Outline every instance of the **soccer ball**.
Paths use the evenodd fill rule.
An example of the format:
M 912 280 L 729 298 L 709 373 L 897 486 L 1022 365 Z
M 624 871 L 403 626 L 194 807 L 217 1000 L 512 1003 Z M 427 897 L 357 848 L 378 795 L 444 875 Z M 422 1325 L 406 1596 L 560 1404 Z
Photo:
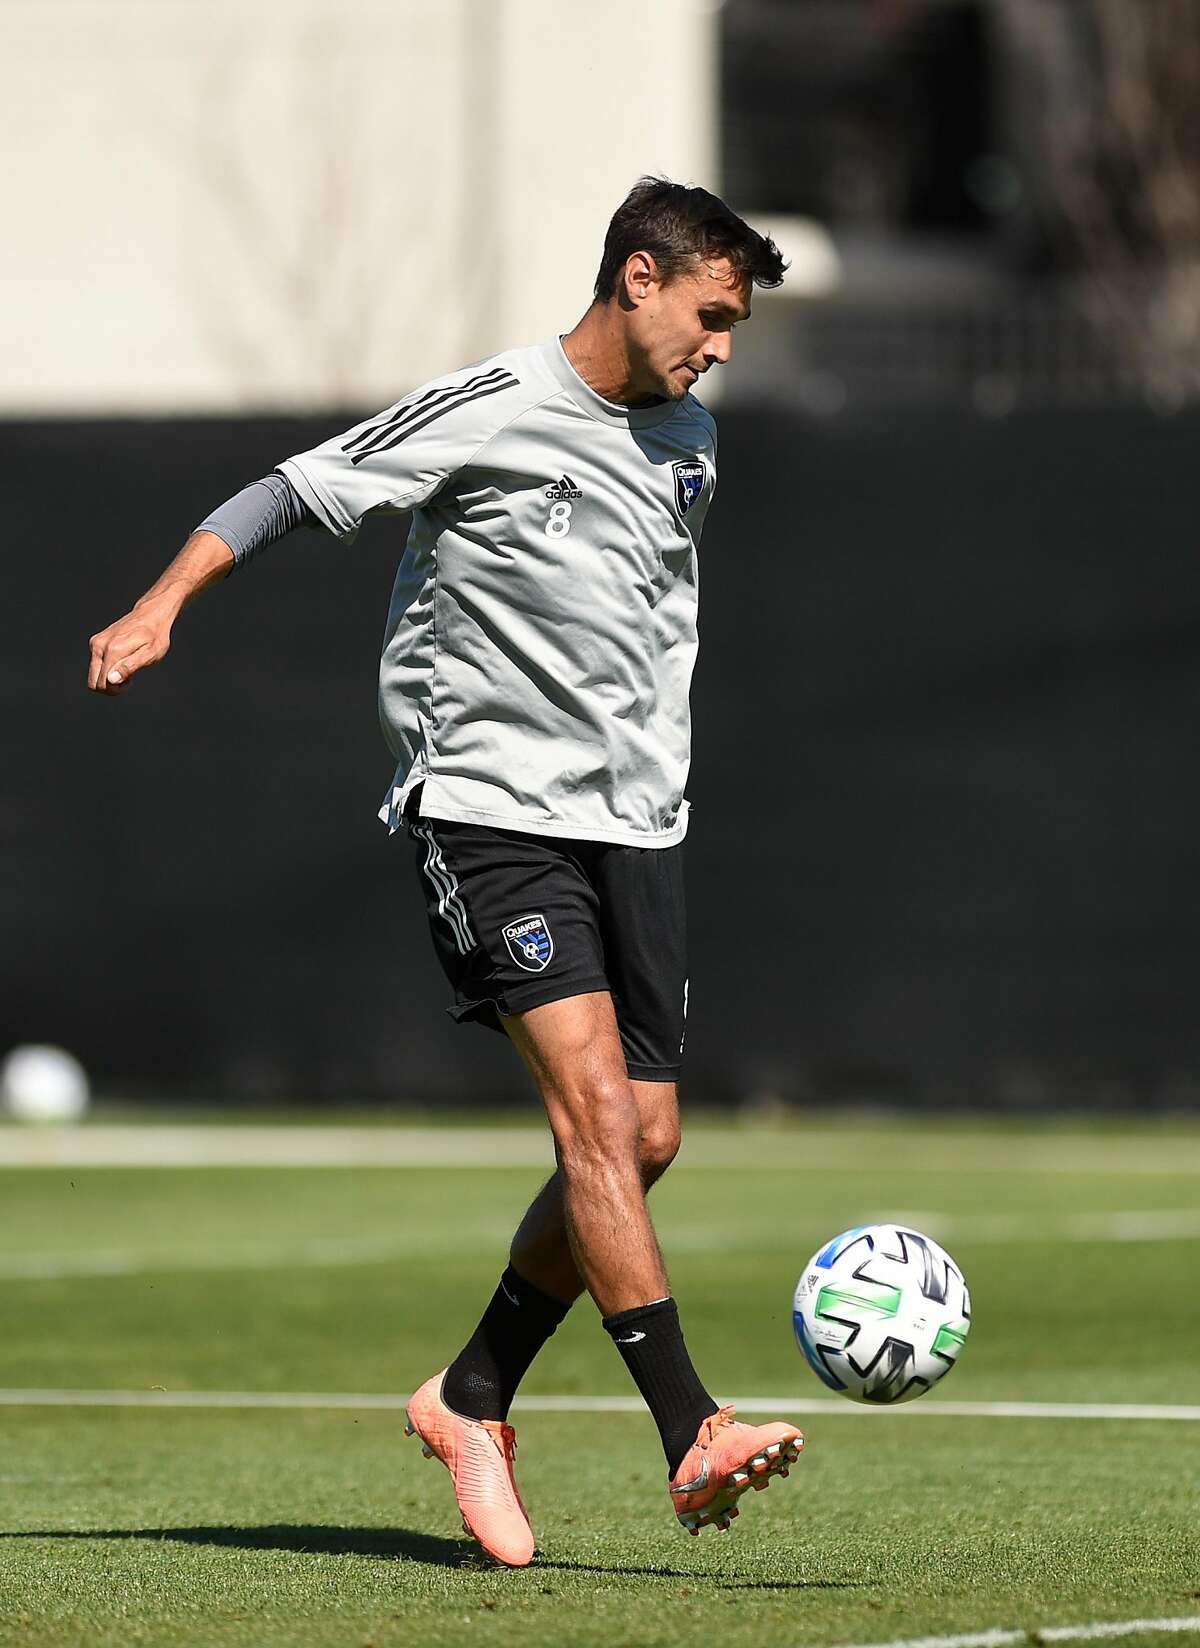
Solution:
M 0 1064 L 0 1104 L 17 1122 L 63 1124 L 79 1121 L 87 1109 L 90 1097 L 88 1078 L 83 1066 L 69 1053 L 55 1046 L 30 1044 L 14 1048 Z
M 799 1348 L 815 1373 L 829 1388 L 858 1402 L 887 1405 L 908 1401 L 926 1392 L 954 1366 L 970 1329 L 970 1299 L 962 1271 L 933 1239 L 902 1226 L 876 1225 L 848 1230 L 822 1247 L 806 1266 L 793 1295 L 793 1324 Z

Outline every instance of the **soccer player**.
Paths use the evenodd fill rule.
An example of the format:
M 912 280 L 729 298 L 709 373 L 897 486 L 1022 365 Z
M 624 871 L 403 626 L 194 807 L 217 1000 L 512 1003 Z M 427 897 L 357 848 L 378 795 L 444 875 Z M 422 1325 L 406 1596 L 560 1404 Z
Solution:
M 311 524 L 349 542 L 368 513 L 413 513 L 395 583 L 380 671 L 380 716 L 397 765 L 380 817 L 414 843 L 435 948 L 454 990 L 453 1018 L 503 1030 L 519 1050 L 539 1089 L 553 1134 L 557 1168 L 520 1221 L 500 1283 L 465 1348 L 410 1399 L 407 1429 L 449 1468 L 466 1529 L 497 1559 L 515 1567 L 530 1562 L 535 1540 L 515 1483 L 509 1407 L 523 1374 L 578 1296 L 588 1290 L 661 1432 L 674 1511 L 687 1530 L 728 1526 L 743 1490 L 786 1472 L 804 1444 L 794 1425 L 747 1426 L 712 1399 L 689 1358 L 645 1197 L 679 1148 L 677 1089 L 687 1005 L 682 845 L 686 830 L 690 682 L 696 650 L 697 546 L 715 485 L 715 424 L 690 391 L 706 371 L 730 359 L 734 326 L 749 318 L 753 286 L 779 286 L 785 266 L 778 248 L 708 191 L 643 177 L 611 218 L 591 305 L 572 331 L 538 346 L 513 349 L 439 379 L 252 483 L 207 518 L 132 612 L 91 638 L 90 689 L 111 697 L 167 652 L 175 619 L 188 601 L 292 529 Z

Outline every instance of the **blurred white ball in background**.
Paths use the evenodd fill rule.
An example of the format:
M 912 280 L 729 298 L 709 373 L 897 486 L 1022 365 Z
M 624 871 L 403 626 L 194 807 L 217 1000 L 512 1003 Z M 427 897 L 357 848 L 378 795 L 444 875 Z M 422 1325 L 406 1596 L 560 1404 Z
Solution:
M 81 1120 L 89 1104 L 90 1090 L 87 1074 L 80 1062 L 65 1050 L 51 1045 L 29 1044 L 12 1049 L 0 1065 L 0 1102 L 9 1115 L 18 1121 L 36 1123 L 72 1123 Z

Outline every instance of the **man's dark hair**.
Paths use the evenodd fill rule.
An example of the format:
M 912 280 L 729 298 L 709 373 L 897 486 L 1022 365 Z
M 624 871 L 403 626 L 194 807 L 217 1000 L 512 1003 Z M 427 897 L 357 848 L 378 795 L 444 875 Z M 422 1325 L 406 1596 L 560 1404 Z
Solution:
M 613 296 L 620 272 L 631 255 L 640 250 L 652 255 L 665 283 L 689 269 L 701 257 L 726 257 L 735 273 L 760 287 L 771 288 L 781 285 L 787 264 L 775 242 L 752 229 L 720 198 L 701 188 L 683 185 L 646 175 L 636 183 L 610 221 L 595 286 L 595 298 L 605 302 Z

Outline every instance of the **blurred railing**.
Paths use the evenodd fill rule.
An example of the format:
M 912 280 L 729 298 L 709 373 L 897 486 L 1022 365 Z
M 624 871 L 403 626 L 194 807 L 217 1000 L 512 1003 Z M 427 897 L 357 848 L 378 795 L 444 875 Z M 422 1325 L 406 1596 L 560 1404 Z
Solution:
M 1154 304 L 1160 290 L 1106 294 L 1082 283 L 1052 282 L 979 296 L 906 301 L 893 307 L 834 300 L 779 305 L 757 339 L 749 328 L 729 400 L 782 403 L 814 413 L 963 405 L 984 415 L 1002 416 L 1019 408 L 1073 408 L 1104 404 L 1144 404 L 1167 414 L 1200 401 L 1200 352 L 1188 338 L 1173 342 Z

